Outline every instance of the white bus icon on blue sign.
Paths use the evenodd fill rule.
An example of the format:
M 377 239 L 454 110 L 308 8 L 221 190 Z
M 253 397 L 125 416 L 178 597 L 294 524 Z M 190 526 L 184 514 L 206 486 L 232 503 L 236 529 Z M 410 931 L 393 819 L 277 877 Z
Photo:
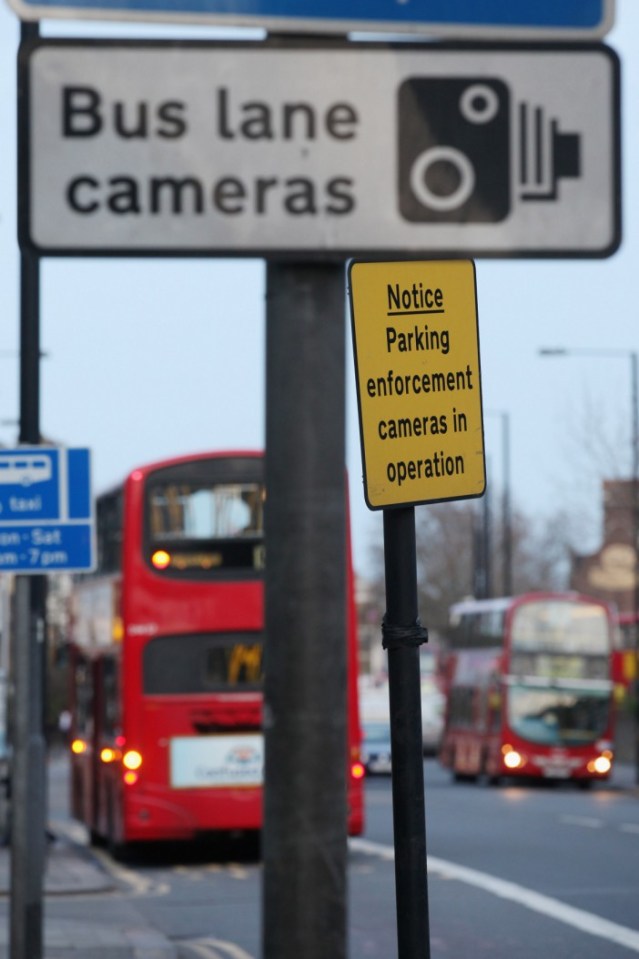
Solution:
M 19 456 L 5 456 L 0 459 L 0 485 L 19 485 L 25 487 L 51 480 L 52 474 L 52 465 L 51 458 L 38 455 L 21 455 Z

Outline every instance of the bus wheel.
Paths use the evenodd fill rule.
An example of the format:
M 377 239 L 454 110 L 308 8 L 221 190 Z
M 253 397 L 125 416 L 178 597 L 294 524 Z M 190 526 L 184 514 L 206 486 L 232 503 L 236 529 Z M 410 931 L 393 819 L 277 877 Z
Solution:
M 90 845 L 98 848 L 106 846 L 105 840 L 103 835 L 94 829 L 90 829 L 89 833 Z
M 124 842 L 118 842 L 114 840 L 109 836 L 107 847 L 109 854 L 115 861 L 124 863 L 129 859 L 130 853 L 128 844 Z
M 109 796 L 107 812 L 107 827 L 108 833 L 106 843 L 106 847 L 109 854 L 114 860 L 122 862 L 126 861 L 128 850 L 127 843 L 115 840 L 115 832 L 113 806 L 113 801 Z
M 454 766 L 452 772 L 454 781 L 460 783 L 464 782 L 467 783 L 476 782 L 478 778 L 478 774 L 476 773 L 462 772 Z
M 488 757 L 485 753 L 482 758 L 481 770 L 482 778 L 484 778 L 488 786 L 496 787 L 501 784 L 501 775 L 494 773 L 490 773 L 488 770 Z

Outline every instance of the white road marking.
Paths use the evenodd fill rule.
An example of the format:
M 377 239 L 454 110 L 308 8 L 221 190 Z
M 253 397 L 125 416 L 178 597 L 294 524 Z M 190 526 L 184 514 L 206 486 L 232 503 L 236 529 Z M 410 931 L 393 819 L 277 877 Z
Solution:
M 593 829 L 602 828 L 604 824 L 603 820 L 593 817 L 570 815 L 564 815 L 559 817 L 561 822 L 567 824 L 580 826 Z
M 581 931 L 622 946 L 639 954 L 639 932 L 580 909 L 565 904 L 560 901 L 509 881 L 435 857 L 427 856 L 428 871 L 447 879 L 454 879 L 478 888 L 574 927 Z M 352 839 L 348 842 L 353 850 L 388 860 L 394 860 L 394 847 L 361 839 Z
M 203 939 L 184 941 L 180 944 L 187 947 L 203 959 L 254 959 L 251 955 L 234 943 L 208 937 Z
M 93 856 L 100 861 L 106 872 L 116 880 L 128 886 L 130 893 L 136 896 L 167 895 L 171 889 L 168 884 L 151 879 L 146 879 L 135 872 L 116 862 L 102 849 L 92 847 L 91 851 Z M 90 844 L 88 831 L 85 826 L 74 820 L 53 819 L 51 823 L 52 832 L 63 836 L 71 843 L 88 848 Z
M 586 828 L 596 829 L 603 828 L 606 824 L 604 820 L 593 817 L 570 815 L 562 815 L 559 820 L 565 824 L 579 826 Z M 611 828 L 616 828 L 621 832 L 639 835 L 639 824 L 629 823 L 621 823 L 617 826 Z
M 134 896 L 164 896 L 170 893 L 170 885 L 165 882 L 143 877 L 133 870 L 115 861 L 103 850 L 94 848 L 92 851 L 94 856 L 101 861 L 105 869 L 114 879 L 127 886 L 130 894 Z

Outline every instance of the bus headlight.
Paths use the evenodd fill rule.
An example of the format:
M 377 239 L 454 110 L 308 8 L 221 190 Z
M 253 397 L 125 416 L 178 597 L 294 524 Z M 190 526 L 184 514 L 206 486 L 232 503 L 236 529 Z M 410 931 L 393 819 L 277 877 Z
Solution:
M 504 745 L 502 748 L 503 758 L 503 762 L 506 768 L 512 770 L 520 768 L 524 765 L 525 761 L 524 757 L 516 750 L 509 745 Z

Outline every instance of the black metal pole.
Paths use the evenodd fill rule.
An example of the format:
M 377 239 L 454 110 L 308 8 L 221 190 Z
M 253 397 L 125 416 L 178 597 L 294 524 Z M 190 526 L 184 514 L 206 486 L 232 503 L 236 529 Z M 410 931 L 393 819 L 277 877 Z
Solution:
M 638 354 L 634 351 L 630 353 L 631 367 L 632 437 L 632 501 L 633 523 L 633 545 L 635 561 L 634 574 L 633 609 L 634 655 L 635 664 L 634 677 L 634 727 L 635 749 L 635 781 L 639 785 L 639 401 Z
M 44 735 L 45 642 L 45 617 L 46 579 L 41 576 L 17 575 L 15 587 L 15 619 L 12 630 L 12 725 L 13 737 L 11 791 L 11 880 L 10 959 L 43 959 L 43 880 L 45 864 L 46 810 L 46 749 Z M 37 446 L 40 442 L 40 258 L 24 248 L 21 252 L 20 303 L 20 412 L 19 444 Z M 28 193 L 25 175 L 26 106 L 23 85 L 23 67 L 20 63 L 18 77 L 18 205 L 24 207 Z M 22 24 L 21 37 L 23 41 L 38 36 L 39 24 Z
M 46 751 L 44 735 L 45 638 L 44 608 L 45 596 L 44 576 L 17 575 L 15 588 L 16 592 L 12 663 L 13 683 L 13 729 L 11 826 L 11 914 L 10 933 L 11 959 L 41 959 L 43 952 L 43 880 L 45 859 L 46 809 Z M 20 444 L 38 444 L 40 440 L 39 415 L 39 264 L 36 257 L 23 251 L 21 263 Z
M 344 959 L 346 952 L 346 867 L 347 863 L 346 738 L 345 359 L 345 278 L 342 264 L 271 263 L 267 265 L 266 504 L 265 675 L 264 698 L 265 766 L 263 851 L 263 956 L 267 959 Z
M 20 390 L 19 413 L 19 443 L 35 445 L 40 444 L 40 378 L 39 374 L 40 354 L 40 273 L 39 258 L 27 250 L 21 253 L 21 316 L 20 339 Z
M 386 593 L 386 613 L 384 625 L 384 639 L 388 654 L 392 765 L 393 816 L 394 829 L 398 959 L 426 959 L 430 956 L 422 729 L 419 652 L 420 634 L 417 597 L 415 520 L 413 507 L 384 510 L 384 538 Z
M 31 594 L 29 576 L 17 576 L 15 590 L 15 623 L 13 629 L 14 714 L 12 724 L 13 734 L 11 818 L 11 896 L 10 959 L 40 959 L 43 955 L 43 880 L 45 857 L 45 779 L 46 761 L 42 725 L 40 689 L 42 656 L 38 647 L 38 627 L 31 610 Z

